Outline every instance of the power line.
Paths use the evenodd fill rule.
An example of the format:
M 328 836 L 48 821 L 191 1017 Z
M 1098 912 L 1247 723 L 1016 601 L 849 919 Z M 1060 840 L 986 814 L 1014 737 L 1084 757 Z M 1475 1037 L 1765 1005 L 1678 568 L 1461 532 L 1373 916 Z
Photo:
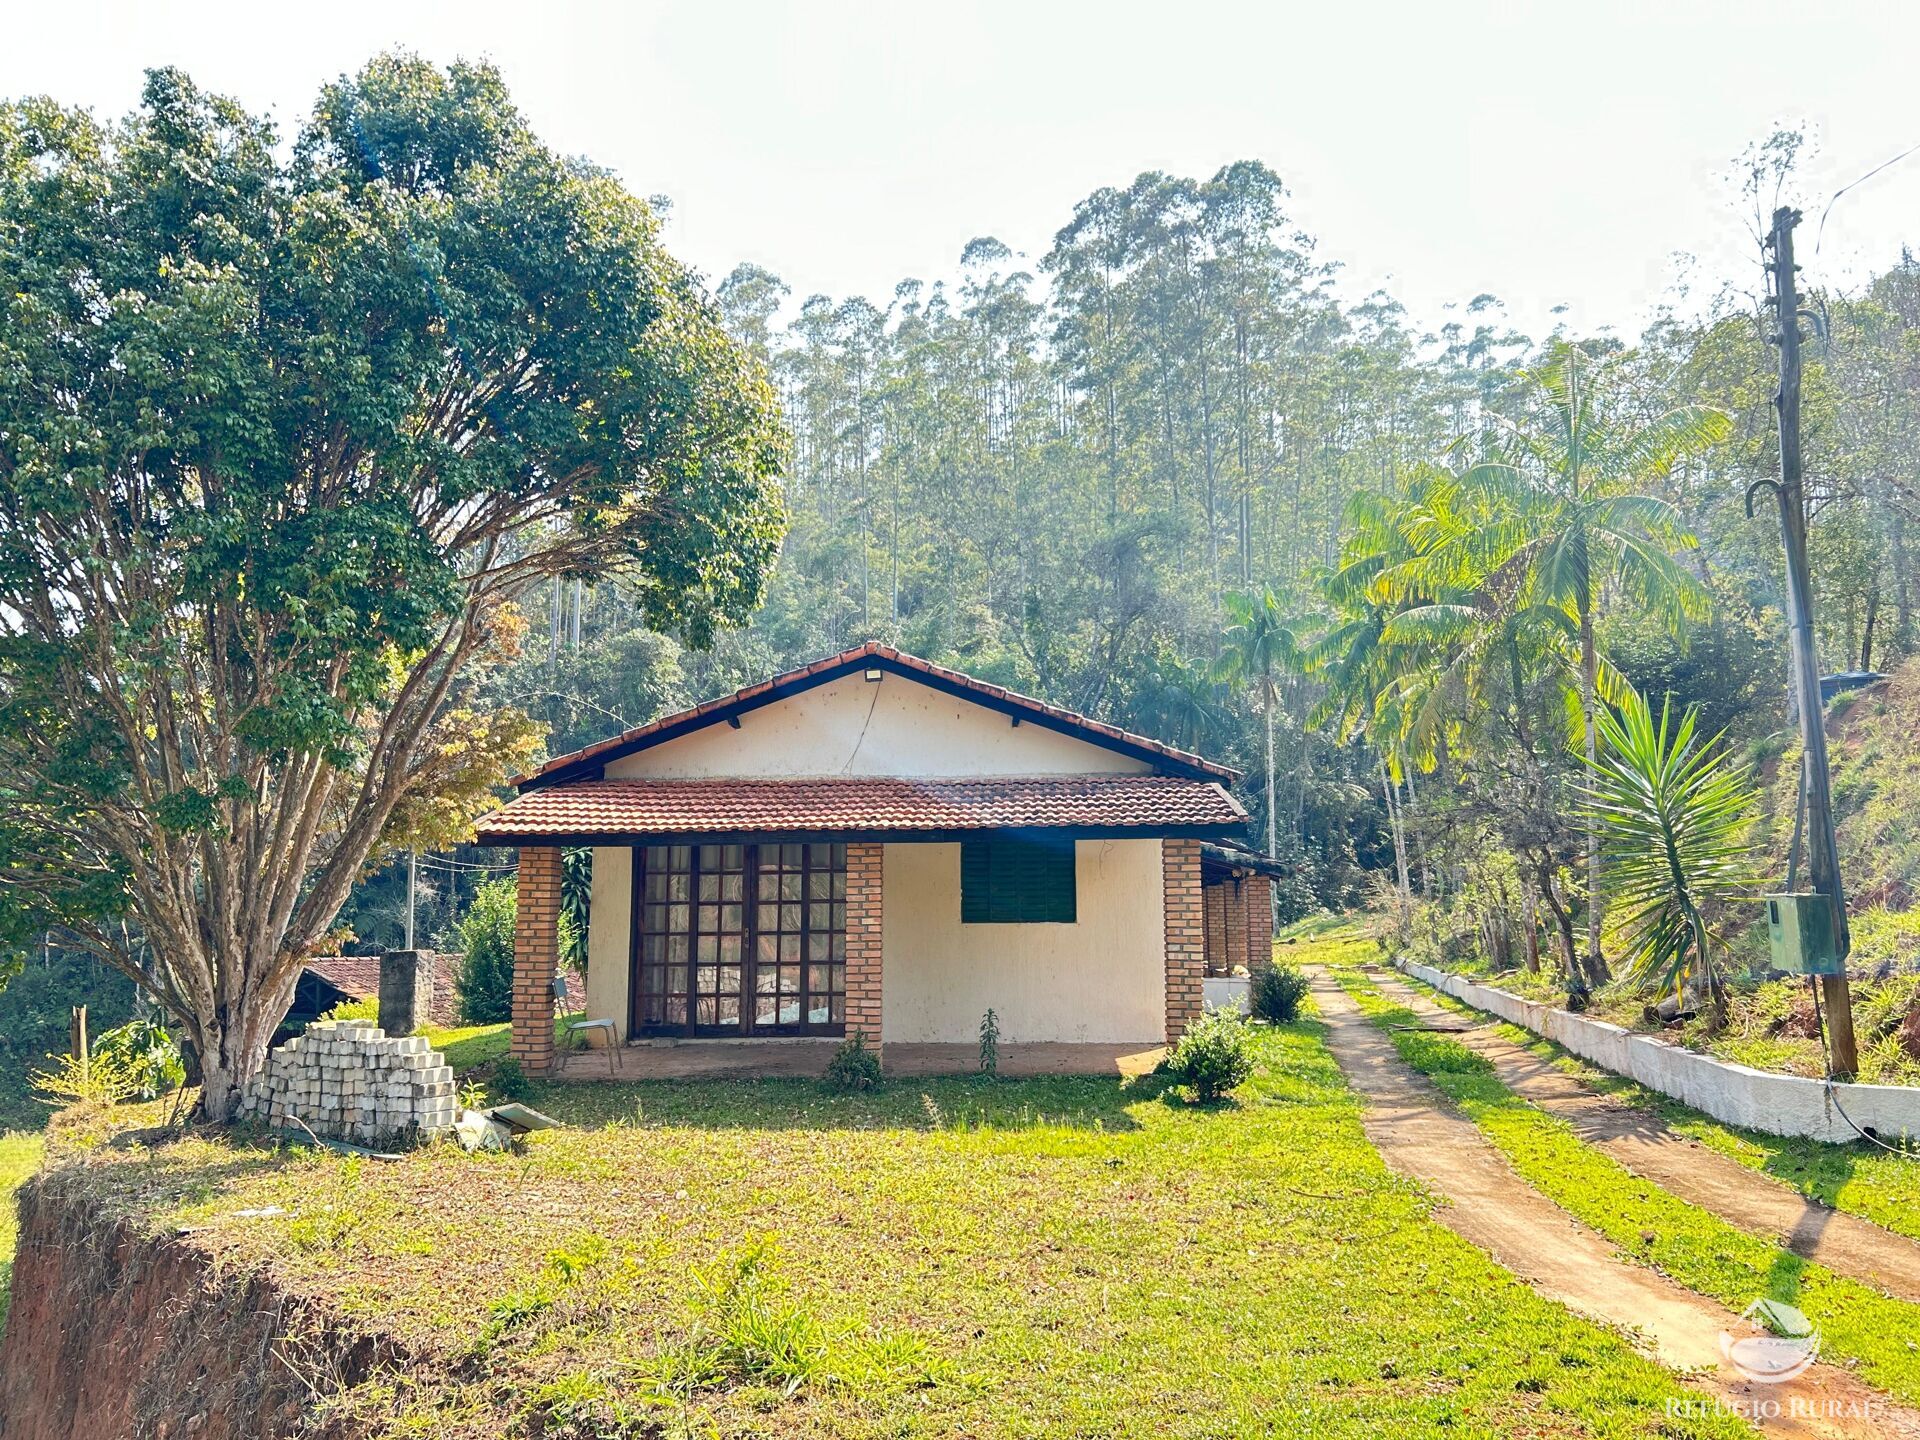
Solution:
M 1817 227 L 1814 254 L 1818 256 L 1827 218 L 1839 197 L 1920 150 L 1920 144 L 1916 144 L 1876 166 L 1833 193 L 1822 213 Z

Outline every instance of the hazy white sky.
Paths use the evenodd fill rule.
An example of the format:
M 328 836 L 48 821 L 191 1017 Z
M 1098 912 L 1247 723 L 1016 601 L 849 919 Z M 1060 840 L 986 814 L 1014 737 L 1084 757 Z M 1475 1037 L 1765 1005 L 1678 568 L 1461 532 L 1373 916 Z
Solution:
M 1037 261 L 1079 197 L 1153 167 L 1200 177 L 1241 156 L 1268 161 L 1292 188 L 1295 216 L 1346 269 L 1350 293 L 1384 285 L 1426 323 L 1484 290 L 1499 294 L 1522 327 L 1543 334 L 1560 304 L 1575 327 L 1635 329 L 1675 278 L 1677 252 L 1698 255 L 1697 287 L 1750 280 L 1755 254 L 1723 178 L 1731 158 L 1782 120 L 1814 122 L 1822 151 L 1807 171 L 1812 221 L 1831 190 L 1920 139 L 1913 59 L 1920 50 L 1920 5 L 1755 0 L 1571 3 L 1205 3 L 1171 0 L 734 3 L 464 3 L 169 4 L 159 0 L 0 0 L 0 96 L 44 92 L 115 114 L 133 104 L 144 67 L 170 62 L 294 128 L 321 82 L 398 43 L 434 58 L 489 56 L 548 142 L 615 168 L 635 191 L 673 197 L 672 246 L 715 280 L 743 258 L 775 269 L 799 295 L 864 293 L 883 304 L 900 277 L 949 275 L 966 240 L 990 233 Z M 1891 262 L 1920 226 L 1920 155 L 1839 202 L 1811 278 L 1834 280 Z

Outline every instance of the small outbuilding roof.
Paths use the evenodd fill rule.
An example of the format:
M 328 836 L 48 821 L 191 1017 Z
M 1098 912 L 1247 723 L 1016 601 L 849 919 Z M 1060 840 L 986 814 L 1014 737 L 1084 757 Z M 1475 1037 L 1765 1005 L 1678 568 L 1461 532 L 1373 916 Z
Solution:
M 1203 872 L 1244 870 L 1274 878 L 1284 878 L 1290 873 L 1284 864 L 1266 853 L 1231 844 L 1203 844 L 1201 848 Z
M 747 837 L 792 839 L 931 840 L 988 829 L 1061 829 L 1086 838 L 1143 835 L 1218 838 L 1239 832 L 1248 815 L 1217 781 L 1165 775 L 1091 775 L 1087 776 L 944 779 L 841 777 L 818 779 L 592 779 L 535 787 L 475 824 L 480 844 L 629 842 L 638 835 L 713 840 Z
M 1029 722 L 1147 761 L 1165 772 L 1233 782 L 1240 773 L 1201 756 L 1015 692 L 872 641 L 849 650 L 630 729 L 608 739 L 555 758 L 512 782 L 524 790 L 599 776 L 609 762 L 866 668 L 887 670 Z

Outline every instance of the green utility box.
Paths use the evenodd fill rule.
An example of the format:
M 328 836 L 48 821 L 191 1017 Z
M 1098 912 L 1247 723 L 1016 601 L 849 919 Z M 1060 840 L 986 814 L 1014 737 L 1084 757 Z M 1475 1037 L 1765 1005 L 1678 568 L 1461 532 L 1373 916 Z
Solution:
M 1773 969 L 1806 975 L 1835 975 L 1843 972 L 1842 958 L 1836 952 L 1830 898 L 1820 893 L 1797 892 L 1765 896 Z

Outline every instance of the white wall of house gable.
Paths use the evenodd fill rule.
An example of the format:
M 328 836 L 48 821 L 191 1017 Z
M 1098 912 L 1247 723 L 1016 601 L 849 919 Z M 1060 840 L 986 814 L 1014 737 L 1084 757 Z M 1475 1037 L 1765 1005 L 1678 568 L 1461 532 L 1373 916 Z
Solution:
M 890 671 L 878 682 L 868 682 L 857 672 L 739 715 L 738 731 L 723 721 L 607 763 L 608 778 L 754 778 L 854 776 L 950 777 L 1150 772 L 1147 762 L 1025 720 L 1016 727 L 1006 715 Z

